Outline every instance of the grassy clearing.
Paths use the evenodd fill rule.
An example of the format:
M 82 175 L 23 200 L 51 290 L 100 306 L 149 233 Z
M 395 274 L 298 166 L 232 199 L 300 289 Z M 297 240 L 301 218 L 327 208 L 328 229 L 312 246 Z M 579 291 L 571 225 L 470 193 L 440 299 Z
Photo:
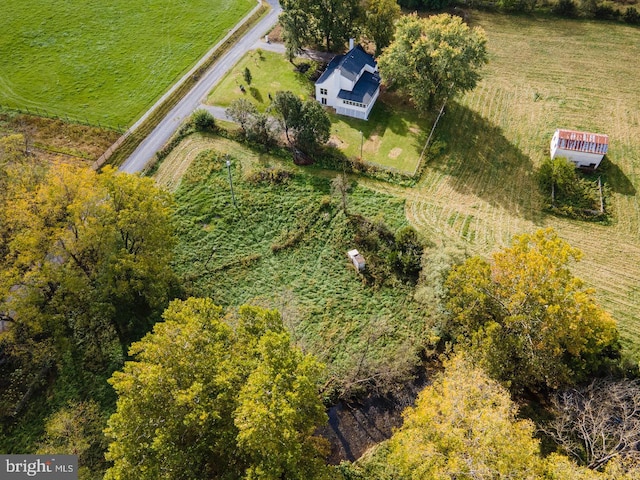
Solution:
M 420 155 L 433 120 L 420 118 L 414 109 L 390 95 L 382 95 L 372 111 L 369 121 L 365 121 L 337 115 L 330 113 L 332 124 L 332 132 L 330 142 L 350 157 L 362 157 L 365 161 L 411 174 L 415 171 Z M 314 90 L 313 83 L 305 75 L 298 73 L 283 55 L 266 51 L 253 51 L 243 58 L 212 92 L 208 98 L 207 103 L 227 108 L 234 99 L 246 98 L 253 102 L 260 111 L 265 111 L 270 103 L 269 94 L 274 95 L 277 90 L 290 90 L 304 99 L 313 98 Z M 249 68 L 253 78 L 250 86 L 246 85 L 243 76 L 244 68 Z M 245 93 L 241 92 L 240 85 L 245 87 Z
M 53 114 L 114 126 L 130 124 L 152 105 L 154 101 L 250 10 L 256 4 L 252 0 L 172 2 L 168 0 L 153 0 L 144 3 L 119 0 L 108 2 L 74 0 L 61 2 L 6 0 L 0 4 L 0 56 L 3 60 L 0 75 L 0 105 L 16 108 L 38 108 Z
M 208 104 L 228 107 L 232 101 L 241 98 L 245 98 L 253 102 L 260 112 L 264 112 L 271 103 L 269 95 L 273 95 L 280 90 L 289 90 L 305 99 L 313 95 L 313 84 L 306 75 L 295 71 L 294 66 L 286 60 L 283 55 L 269 51 L 253 50 L 243 57 L 216 87 L 207 99 Z M 248 86 L 243 77 L 245 68 L 249 68 L 252 75 L 252 82 Z M 241 92 L 240 85 L 245 87 L 245 93 Z
M 551 225 L 570 243 L 584 252 L 584 259 L 576 265 L 575 272 L 597 290 L 598 301 L 617 319 L 628 352 L 640 359 L 640 196 L 640 96 L 637 81 L 640 76 L 640 31 L 634 27 L 595 22 L 472 12 L 472 22 L 486 29 L 490 56 L 484 79 L 477 89 L 449 107 L 438 128 L 436 140 L 447 144 L 443 154 L 429 159 L 419 186 L 409 191 L 375 183 L 376 188 L 406 198 L 406 213 L 411 223 L 421 230 L 441 238 L 442 243 L 461 242 L 473 251 L 486 255 L 506 244 L 514 234 L 533 231 Z M 609 225 L 571 221 L 542 213 L 543 200 L 533 172 L 548 154 L 551 135 L 557 127 L 583 129 L 610 134 L 610 152 L 601 172 L 603 181 L 610 190 L 607 207 L 613 219 Z
M 393 375 L 395 364 L 414 361 L 412 353 L 424 326 L 424 318 L 412 299 L 412 288 L 394 280 L 378 288 L 365 284 L 348 261 L 346 251 L 354 247 L 354 230 L 338 206 L 338 200 L 330 197 L 329 178 L 307 174 L 303 169 L 287 166 L 295 176 L 283 185 L 248 182 L 251 173 L 267 167 L 279 165 L 278 160 L 265 155 L 260 156 L 241 145 L 214 137 L 194 135 L 182 143 L 161 165 L 156 176 L 157 180 L 177 190 L 180 245 L 176 265 L 191 295 L 211 296 L 220 305 L 235 305 L 250 302 L 279 308 L 296 341 L 306 350 L 314 353 L 329 365 L 329 378 L 348 388 L 357 388 L 357 380 L 374 375 Z M 393 231 L 406 224 L 402 200 L 356 186 L 349 195 L 351 212 L 383 220 Z M 234 190 L 239 209 L 232 206 L 226 167 L 220 157 L 225 154 L 231 155 Z M 183 177 L 179 185 L 168 181 L 180 173 Z

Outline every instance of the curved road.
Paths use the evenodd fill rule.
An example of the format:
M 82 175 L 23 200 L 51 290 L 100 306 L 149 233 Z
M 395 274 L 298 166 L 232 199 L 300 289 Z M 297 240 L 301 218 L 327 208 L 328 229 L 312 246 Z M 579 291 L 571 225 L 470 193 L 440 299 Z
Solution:
M 200 106 L 207 94 L 240 59 L 246 52 L 250 50 L 259 39 L 263 37 L 268 30 L 276 24 L 281 8 L 277 0 L 267 0 L 271 7 L 270 12 L 251 29 L 234 45 L 209 69 L 192 89 L 177 104 L 121 166 L 119 170 L 131 173 L 141 172 L 156 152 L 160 150 L 178 128 L 184 119 Z

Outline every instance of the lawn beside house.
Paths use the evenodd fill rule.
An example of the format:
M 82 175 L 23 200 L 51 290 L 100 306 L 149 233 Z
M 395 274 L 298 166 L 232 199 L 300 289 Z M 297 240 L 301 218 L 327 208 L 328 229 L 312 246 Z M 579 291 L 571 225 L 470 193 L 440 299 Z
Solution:
M 253 50 L 243 57 L 215 88 L 210 94 L 206 104 L 227 107 L 235 100 L 241 98 L 246 98 L 255 104 L 259 111 L 264 112 L 270 104 L 269 94 L 274 95 L 278 90 L 290 91 L 304 99 L 310 98 L 312 94 L 313 84 L 305 74 L 296 72 L 293 65 L 285 59 L 283 55 L 269 51 Z M 250 71 L 252 78 L 250 86 L 244 79 L 244 72 L 247 67 Z M 241 85 L 245 88 L 245 93 L 240 89 Z M 313 63 L 310 69 L 316 69 Z
M 361 154 L 364 161 L 383 167 L 409 174 L 413 174 L 417 167 L 421 152 L 433 119 L 420 117 L 412 107 L 387 94 L 381 94 L 367 121 L 334 114 L 334 109 L 328 109 L 332 125 L 330 142 L 349 157 L 360 158 Z M 265 111 L 270 103 L 269 94 L 274 95 L 277 90 L 289 90 L 304 99 L 313 99 L 314 84 L 307 75 L 296 72 L 293 66 L 283 55 L 273 52 L 256 50 L 249 53 L 233 68 L 208 97 L 206 104 L 227 107 L 234 99 L 245 98 L 253 102 L 260 111 Z M 252 76 L 251 86 L 246 85 L 243 76 L 245 68 L 249 68 Z M 297 59 L 296 64 L 309 60 Z M 245 93 L 241 92 L 240 85 L 244 85 Z M 316 68 L 313 64 L 310 70 Z

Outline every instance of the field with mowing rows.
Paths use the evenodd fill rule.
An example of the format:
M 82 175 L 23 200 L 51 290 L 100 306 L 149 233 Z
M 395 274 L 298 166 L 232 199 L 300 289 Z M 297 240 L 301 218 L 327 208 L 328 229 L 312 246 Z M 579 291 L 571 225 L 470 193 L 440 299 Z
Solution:
M 640 29 L 617 24 L 472 12 L 472 24 L 483 26 L 487 33 L 490 62 L 485 71 L 485 78 L 477 89 L 450 106 L 439 126 L 436 140 L 446 143 L 444 153 L 428 159 L 424 174 L 416 189 L 402 189 L 377 183 L 377 189 L 406 198 L 406 215 L 413 225 L 445 243 L 461 243 L 474 252 L 487 255 L 506 244 L 513 235 L 552 225 L 570 244 L 583 250 L 584 257 L 575 267 L 575 272 L 597 290 L 597 299 L 618 321 L 624 345 L 636 358 L 640 358 L 640 109 Z M 612 221 L 607 225 L 568 220 L 548 215 L 541 211 L 542 200 L 533 172 L 548 154 L 550 138 L 557 127 L 580 129 L 610 134 L 610 151 L 601 173 L 607 190 L 606 203 Z
M 257 3 L 253 0 L 196 0 L 177 2 L 171 0 L 127 1 L 71 0 L 54 2 L 43 0 L 3 0 L 0 5 L 0 106 L 43 111 L 59 116 L 112 126 L 130 125 L 235 25 Z

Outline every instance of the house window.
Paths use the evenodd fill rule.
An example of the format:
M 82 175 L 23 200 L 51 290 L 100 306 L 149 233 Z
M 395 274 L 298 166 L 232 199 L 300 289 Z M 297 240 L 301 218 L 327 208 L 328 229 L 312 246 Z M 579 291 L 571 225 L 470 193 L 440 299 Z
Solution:
M 322 105 L 327 105 L 327 99 L 326 97 L 322 97 L 321 100 Z
M 357 107 L 361 108 L 365 108 L 366 107 L 364 104 L 347 100 L 343 100 L 343 104 Z
M 327 95 L 328 93 L 327 89 L 324 88 L 320 88 L 320 94 L 323 95 Z

